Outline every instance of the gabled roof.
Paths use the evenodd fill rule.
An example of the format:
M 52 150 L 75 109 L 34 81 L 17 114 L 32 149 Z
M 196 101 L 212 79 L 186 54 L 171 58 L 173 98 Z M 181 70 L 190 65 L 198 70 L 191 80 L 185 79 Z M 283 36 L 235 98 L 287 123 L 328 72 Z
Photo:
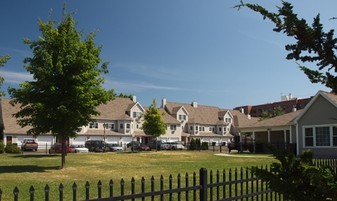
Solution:
M 233 116 L 234 123 L 233 121 L 233 123 L 235 127 L 247 127 L 249 125 L 254 125 L 257 121 L 258 123 L 258 118 L 254 117 L 252 117 L 248 118 L 247 115 L 246 115 L 241 112 L 237 110 L 230 110 L 230 111 Z
M 319 97 L 323 97 L 324 98 L 337 108 L 337 95 L 331 93 L 325 92 L 320 90 L 320 91 L 317 92 L 315 96 L 314 96 L 303 110 L 304 111 L 293 120 L 295 121 L 293 122 L 298 123 L 299 119 L 303 118 L 302 117 L 310 108 Z
M 114 100 L 110 101 L 105 104 L 102 104 L 97 107 L 97 111 L 101 114 L 97 116 L 93 116 L 93 119 L 100 119 L 105 120 L 103 119 L 116 120 L 133 120 L 126 112 L 136 104 L 128 98 L 122 98 L 116 97 Z M 17 124 L 16 119 L 13 114 L 17 113 L 20 109 L 20 105 L 16 104 L 15 106 L 10 105 L 10 100 L 12 99 L 4 98 L 1 101 L 1 105 L 2 117 L 5 129 L 4 128 L 4 132 L 8 134 L 25 134 L 31 127 L 28 126 L 23 128 Z
M 253 123 L 257 121 L 257 118 L 249 118 L 244 114 L 236 110 L 230 110 L 220 109 L 219 107 L 211 106 L 198 105 L 197 107 L 193 107 L 191 104 L 181 103 L 170 102 L 166 102 L 165 107 L 168 112 L 168 113 L 173 114 L 176 110 L 176 108 L 184 108 L 188 113 L 189 119 L 188 123 L 193 123 L 209 125 L 223 125 L 224 121 L 219 119 L 219 117 L 223 118 L 224 115 L 228 113 L 233 117 L 234 121 L 234 125 L 237 126 L 245 125 L 249 123 Z
M 168 114 L 163 108 L 159 108 L 159 111 L 164 114 L 163 117 L 163 121 L 167 124 L 180 124 L 180 122 L 175 118 Z
M 189 118 L 189 123 L 196 123 L 210 125 L 215 125 L 219 121 L 218 114 L 218 112 L 221 110 L 217 107 L 211 106 L 198 105 L 197 107 L 193 107 L 192 105 L 184 103 L 181 103 L 167 102 L 165 106 L 168 111 L 170 114 L 174 114 L 176 108 L 180 108 L 183 107 L 187 110 Z
M 181 107 L 176 107 L 172 109 L 172 113 L 170 114 L 176 114 L 179 112 L 177 111 L 183 110 L 188 116 L 188 111 L 183 107 L 185 106 L 179 106 Z
M 138 102 L 137 101 L 134 105 L 130 105 L 131 107 L 132 108 L 128 108 L 128 112 L 129 111 L 133 109 L 137 106 L 144 112 L 145 112 L 145 110 L 142 105 Z
M 133 108 L 137 103 L 133 102 L 131 99 L 127 98 L 116 97 L 115 99 L 110 101 L 105 104 L 102 104 L 97 107 L 97 111 L 101 114 L 100 115 L 91 117 L 94 119 L 111 120 L 131 120 L 130 116 L 126 114 L 131 110 L 129 109 Z
M 17 104 L 14 106 L 11 105 L 10 102 L 11 99 L 6 98 L 2 98 L 1 101 L 2 116 L 4 125 L 4 133 L 9 134 L 26 134 L 26 132 L 32 127 L 28 126 L 23 128 L 17 124 L 16 118 L 12 115 L 16 113 L 20 110 L 20 105 Z
M 295 123 L 295 118 L 303 112 L 303 110 L 299 110 L 297 111 L 296 111 L 271 118 L 255 122 L 254 124 L 249 124 L 244 126 L 240 126 L 240 128 L 267 128 L 272 127 L 287 126 L 294 125 Z

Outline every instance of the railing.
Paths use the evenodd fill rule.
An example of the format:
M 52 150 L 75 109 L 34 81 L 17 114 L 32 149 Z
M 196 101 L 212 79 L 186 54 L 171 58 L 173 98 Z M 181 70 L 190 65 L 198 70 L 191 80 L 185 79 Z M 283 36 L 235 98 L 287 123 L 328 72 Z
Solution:
M 166 183 L 162 175 L 157 182 L 152 175 L 150 182 L 150 186 L 146 186 L 146 181 L 143 177 L 140 182 L 140 186 L 136 186 L 136 182 L 134 178 L 131 179 L 129 189 L 127 183 L 123 178 L 119 183 L 119 189 L 115 184 L 111 179 L 108 185 L 109 191 L 106 197 L 102 197 L 103 183 L 99 180 L 97 184 L 97 192 L 92 193 L 90 183 L 86 182 L 85 187 L 85 195 L 78 196 L 79 187 L 74 182 L 72 186 L 72 197 L 64 199 L 64 188 L 63 184 L 59 184 L 58 192 L 60 201 L 67 200 L 77 200 L 104 201 L 141 200 L 143 201 L 148 200 L 155 201 L 153 200 L 168 201 L 176 200 L 197 201 L 214 201 L 245 200 L 282 200 L 283 197 L 273 192 L 268 188 L 266 183 L 255 177 L 249 168 L 232 169 L 220 171 L 208 171 L 204 168 L 200 168 L 198 176 L 195 172 L 191 175 L 186 173 L 184 177 L 179 174 L 175 179 L 170 175 Z M 50 188 L 47 184 L 44 189 L 44 201 L 55 200 L 58 198 L 50 198 Z M 18 201 L 20 196 L 25 198 L 27 195 L 21 192 L 16 186 L 13 192 L 14 196 L 14 201 Z M 29 190 L 29 201 L 39 200 L 43 200 L 35 198 L 36 191 L 32 185 Z M 1 201 L 2 192 L 0 188 L 0 201 Z M 118 194 L 114 194 L 117 188 L 119 190 Z M 92 199 L 91 194 L 98 195 Z

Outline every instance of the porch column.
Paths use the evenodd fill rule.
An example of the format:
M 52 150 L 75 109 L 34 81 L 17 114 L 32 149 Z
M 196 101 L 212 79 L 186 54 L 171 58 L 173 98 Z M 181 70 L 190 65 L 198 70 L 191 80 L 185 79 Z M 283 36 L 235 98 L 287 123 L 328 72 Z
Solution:
M 252 134 L 253 142 L 253 153 L 256 153 L 256 143 L 255 145 L 256 141 L 256 137 L 255 132 L 254 130 Z
M 283 132 L 284 130 L 284 143 L 287 143 L 287 132 L 286 131 L 288 130 L 284 129 Z
M 270 135 L 271 129 L 267 129 L 268 133 L 268 143 L 270 143 Z
M 289 143 L 292 144 L 293 143 L 292 140 L 292 129 L 290 125 L 289 130 Z

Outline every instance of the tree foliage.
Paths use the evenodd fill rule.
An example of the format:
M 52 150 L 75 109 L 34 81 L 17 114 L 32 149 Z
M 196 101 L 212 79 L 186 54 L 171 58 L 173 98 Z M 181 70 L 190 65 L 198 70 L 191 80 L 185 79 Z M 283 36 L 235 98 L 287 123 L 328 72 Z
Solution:
M 142 128 L 146 134 L 151 135 L 154 137 L 158 137 L 166 132 L 166 127 L 167 127 L 163 120 L 163 116 L 164 114 L 160 112 L 158 108 L 157 109 L 156 99 L 154 99 L 152 104 L 151 105 L 146 111 L 144 115 L 144 121 L 142 127 Z
M 75 22 L 73 18 L 73 14 L 67 13 L 65 8 L 61 22 L 39 20 L 38 24 L 41 34 L 37 40 L 33 41 L 26 39 L 25 43 L 30 46 L 33 56 L 29 57 L 24 60 L 26 70 L 33 75 L 34 80 L 21 83 L 18 89 L 11 88 L 9 91 L 10 95 L 13 99 L 12 104 L 20 104 L 20 110 L 15 115 L 18 124 L 23 127 L 29 126 L 28 134 L 35 136 L 43 134 L 50 133 L 58 138 L 63 143 L 63 149 L 61 167 L 64 168 L 65 158 L 65 143 L 67 138 L 76 136 L 76 132 L 78 128 L 89 123 L 93 115 L 98 115 L 97 106 L 110 100 L 113 96 L 113 91 L 106 91 L 100 86 L 104 83 L 104 79 L 100 74 L 108 72 L 106 62 L 100 65 L 101 61 L 100 55 L 101 47 L 96 46 L 94 40 L 94 33 L 90 33 L 84 40 L 81 33 L 76 29 Z
M 337 200 L 337 177 L 333 170 L 329 167 L 318 167 L 314 165 L 312 158 L 313 156 L 311 151 L 306 151 L 299 157 L 297 157 L 293 154 L 283 151 L 278 151 L 272 148 L 275 158 L 280 162 L 275 162 L 271 164 L 270 170 L 258 168 L 258 167 L 253 168 L 254 173 L 260 178 L 268 183 L 268 186 L 274 191 L 283 195 L 285 200 L 303 201 L 304 200 L 308 201 L 327 200 Z
M 266 111 L 266 110 L 261 113 L 259 117 L 259 120 L 269 119 L 270 118 L 283 115 L 284 113 L 285 115 L 285 113 L 284 109 L 280 106 L 275 107 L 272 111 Z
M 127 94 L 121 93 L 117 96 L 115 97 L 128 98 L 132 100 L 133 96 L 132 94 Z
M 289 3 L 285 1 L 282 1 L 282 7 L 278 7 L 278 12 L 274 13 L 257 4 L 243 3 L 241 0 L 241 3 L 235 7 L 239 9 L 242 7 L 247 7 L 252 10 L 259 13 L 263 16 L 263 19 L 270 19 L 275 25 L 274 32 L 284 32 L 286 35 L 295 39 L 296 43 L 286 45 L 285 48 L 289 53 L 286 58 L 289 60 L 293 60 L 304 63 L 315 63 L 318 69 L 312 69 L 306 66 L 299 64 L 300 69 L 304 72 L 312 83 L 322 83 L 327 87 L 332 89 L 332 93 L 337 94 L 337 79 L 336 75 L 337 69 L 337 38 L 334 37 L 334 28 L 326 32 L 323 30 L 323 26 L 320 21 L 320 16 L 318 13 L 310 26 L 305 19 L 297 17 L 299 16 L 293 12 L 293 6 Z
M 3 67 L 5 64 L 10 58 L 11 57 L 7 55 L 5 56 L 0 56 L 0 67 Z M 0 89 L 4 81 L 4 79 L 1 75 L 0 78 Z M 0 91 L 0 97 L 4 96 L 4 92 L 2 91 Z

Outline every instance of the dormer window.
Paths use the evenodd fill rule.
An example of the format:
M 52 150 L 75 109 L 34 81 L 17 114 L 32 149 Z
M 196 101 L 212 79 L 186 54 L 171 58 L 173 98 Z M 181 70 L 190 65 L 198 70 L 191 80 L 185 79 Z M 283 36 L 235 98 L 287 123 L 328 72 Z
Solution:
M 139 112 L 133 112 L 133 118 L 137 118 L 141 116 L 141 113 Z
M 98 123 L 96 122 L 90 122 L 89 124 L 89 128 L 93 128 L 97 129 L 98 127 Z
M 186 120 L 186 115 L 179 115 L 179 120 Z
M 230 118 L 225 118 L 225 122 L 227 123 L 231 123 L 232 119 Z

